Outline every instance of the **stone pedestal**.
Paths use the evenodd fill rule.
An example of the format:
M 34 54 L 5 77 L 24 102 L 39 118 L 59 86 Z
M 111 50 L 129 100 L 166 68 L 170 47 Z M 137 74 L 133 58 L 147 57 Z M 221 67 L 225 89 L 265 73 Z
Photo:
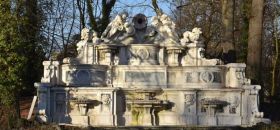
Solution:
M 159 49 L 157 45 L 151 44 L 135 44 L 128 46 L 129 54 L 129 64 L 132 65 L 158 65 L 158 56 L 157 58 L 158 49 Z
M 203 44 L 197 41 L 190 43 L 185 46 L 190 49 L 186 49 L 186 54 L 182 59 L 182 66 L 211 66 L 216 65 L 221 63 L 222 62 L 218 59 L 207 59 L 204 57 L 205 49 L 203 48 L 204 46 Z
M 93 44 L 86 41 L 84 41 L 84 44 L 80 51 L 78 51 L 78 55 L 75 60 L 79 61 L 78 62 L 78 63 L 83 64 L 93 64 L 95 60 L 95 45 L 93 45 Z
M 237 87 L 241 87 L 241 86 L 246 84 L 250 84 L 250 80 L 245 77 L 245 70 L 246 64 L 241 64 L 233 63 L 229 63 L 231 64 L 227 64 L 227 68 L 226 77 L 227 81 L 226 79 L 226 87 L 232 87 L 236 88 Z
M 114 56 L 116 51 L 116 47 L 114 45 L 100 44 L 102 45 L 98 45 L 97 47 L 99 51 L 98 55 L 99 59 L 99 64 L 106 65 L 113 65 L 114 63 Z
M 71 123 L 75 125 L 88 126 L 89 124 L 89 117 L 87 116 L 73 116 L 73 118 L 71 118 Z
M 168 56 L 167 60 L 167 64 L 170 66 L 179 66 L 179 55 L 182 51 L 183 50 L 179 47 L 175 46 L 170 46 L 166 48 L 167 52 L 167 56 Z
M 43 62 L 44 70 L 44 74 L 42 78 L 41 77 L 41 82 L 44 83 L 49 83 L 53 85 L 57 84 L 59 83 L 60 73 L 59 74 L 60 69 L 59 65 L 60 65 L 59 61 L 45 61 Z

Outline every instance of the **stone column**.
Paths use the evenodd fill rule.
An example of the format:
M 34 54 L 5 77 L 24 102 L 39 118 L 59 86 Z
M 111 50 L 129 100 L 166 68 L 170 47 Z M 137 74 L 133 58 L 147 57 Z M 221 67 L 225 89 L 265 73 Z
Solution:
M 165 47 L 161 47 L 159 50 L 158 58 L 160 66 L 161 65 L 165 65 L 166 64 L 165 61 Z
M 166 48 L 167 52 L 168 59 L 167 60 L 167 64 L 170 66 L 179 66 L 179 56 L 178 58 L 179 54 L 183 51 L 182 50 L 179 46 L 170 46 Z
M 37 89 L 38 102 L 37 107 L 36 115 L 37 119 L 41 122 L 50 122 L 52 120 L 52 116 L 50 114 L 50 107 L 51 109 L 50 102 L 50 89 L 51 85 L 48 83 L 34 83 L 34 85 Z
M 153 121 L 152 120 L 150 110 L 151 112 L 152 106 L 150 105 L 146 105 L 148 106 L 143 106 L 142 110 L 143 108 L 143 117 L 142 118 L 143 122 L 142 123 L 144 124 L 137 124 L 139 125 L 150 126 L 154 125 L 152 123 Z
M 114 63 L 114 56 L 116 51 L 116 47 L 112 45 L 102 44 L 97 47 L 99 53 L 98 57 L 99 61 L 98 60 L 99 64 L 106 65 L 113 65 Z

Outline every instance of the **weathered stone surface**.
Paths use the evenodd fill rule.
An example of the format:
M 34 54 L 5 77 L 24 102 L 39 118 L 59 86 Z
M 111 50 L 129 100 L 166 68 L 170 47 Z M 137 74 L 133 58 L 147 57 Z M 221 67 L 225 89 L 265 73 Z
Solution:
M 195 28 L 191 31 L 185 32 L 182 39 L 180 40 L 175 30 L 175 23 L 165 14 L 153 18 L 152 25 L 147 25 L 147 19 L 145 15 L 139 14 L 134 17 L 132 23 L 127 21 L 127 13 L 123 13 L 118 15 L 107 27 L 101 38 L 97 37 L 96 33 L 86 29 L 82 29 L 82 40 L 77 44 L 78 56 L 75 58 L 65 58 L 63 62 L 53 61 L 44 61 L 44 74 L 40 83 L 34 83 L 38 91 L 38 96 L 37 119 L 42 122 L 95 127 L 102 126 L 110 127 L 123 126 L 178 126 L 191 125 L 214 126 L 252 126 L 259 122 L 269 122 L 269 120 L 263 118 L 263 113 L 258 110 L 258 93 L 261 88 L 259 85 L 251 85 L 250 80 L 245 78 L 245 69 L 246 65 L 242 63 L 233 63 L 225 65 L 218 59 L 206 59 L 204 56 L 204 46 L 198 37 L 201 33 L 200 28 Z

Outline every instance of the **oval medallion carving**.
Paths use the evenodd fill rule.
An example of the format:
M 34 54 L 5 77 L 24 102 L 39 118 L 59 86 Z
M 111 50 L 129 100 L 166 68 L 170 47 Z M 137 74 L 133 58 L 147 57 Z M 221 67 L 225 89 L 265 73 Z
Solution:
M 143 60 L 144 60 L 148 59 L 150 54 L 149 54 L 148 50 L 144 48 L 140 48 L 137 52 L 137 55 Z
M 212 72 L 201 72 L 200 75 L 200 81 L 204 82 L 205 83 L 212 83 L 214 79 L 214 76 Z

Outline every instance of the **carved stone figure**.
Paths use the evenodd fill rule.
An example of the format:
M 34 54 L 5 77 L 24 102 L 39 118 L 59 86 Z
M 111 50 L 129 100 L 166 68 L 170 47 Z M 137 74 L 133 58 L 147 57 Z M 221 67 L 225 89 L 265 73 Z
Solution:
M 202 32 L 200 28 L 193 28 L 192 31 L 193 32 L 187 31 L 183 33 L 183 38 L 180 40 L 182 45 L 186 45 L 188 43 L 197 43 L 199 39 L 200 34 L 202 34 Z
M 112 22 L 108 24 L 107 28 L 105 30 L 102 34 L 101 38 L 103 38 L 105 42 L 107 42 L 111 40 L 123 40 L 128 37 L 134 34 L 135 30 L 133 26 L 130 23 L 126 22 L 128 15 L 127 11 L 117 15 L 113 21 L 112 19 Z
M 114 20 L 111 21 L 111 23 L 109 23 L 107 27 L 103 33 L 102 32 L 102 37 L 111 38 L 117 31 L 121 31 L 124 30 L 124 25 L 128 16 L 127 12 L 123 12 L 123 13 L 117 15 Z
M 92 35 L 89 29 L 87 28 L 83 28 L 81 32 L 81 41 L 78 42 L 76 46 L 77 46 L 77 51 L 79 55 L 86 44 L 91 38 L 92 36 L 90 35 Z
M 169 40 L 165 42 L 168 42 L 166 43 L 176 44 L 179 38 L 175 28 L 176 27 L 174 22 L 172 21 L 170 17 L 169 17 L 165 14 L 163 14 L 159 16 L 154 16 L 152 19 L 152 20 L 151 24 L 156 28 L 159 34 L 158 39 L 156 40 L 161 41 L 162 41 Z
M 215 126 L 251 126 L 261 122 L 269 123 L 269 120 L 263 118 L 263 113 L 258 110 L 259 85 L 251 85 L 250 80 L 246 78 L 245 73 L 246 64 L 238 63 L 232 63 L 225 65 L 218 65 L 221 61 L 218 59 L 206 59 L 204 55 L 204 46 L 200 39 L 201 32 L 200 28 L 195 28 L 190 31 L 186 31 L 183 37 L 180 41 L 176 32 L 174 22 L 165 14 L 153 17 L 152 26 L 148 25 L 146 16 L 142 14 L 138 14 L 134 17 L 132 22 L 126 22 L 127 13 L 123 13 L 118 15 L 108 26 L 100 39 L 97 33 L 86 28 L 81 31 L 81 40 L 77 45 L 77 49 L 79 53 L 76 58 L 64 58 L 63 62 L 55 61 L 44 61 L 44 74 L 40 83 L 34 84 L 37 89 L 38 99 L 36 118 L 43 122 L 88 127 L 110 127 L 115 128 L 119 127 L 148 126 L 166 126 L 179 127 L 188 125 Z
M 187 54 L 183 58 L 182 64 L 185 66 L 196 66 L 215 65 L 223 63 L 218 59 L 207 59 L 204 57 L 205 49 L 203 48 L 204 46 L 203 44 L 196 42 L 194 43 L 190 43 L 186 46 L 190 49 L 187 50 Z

